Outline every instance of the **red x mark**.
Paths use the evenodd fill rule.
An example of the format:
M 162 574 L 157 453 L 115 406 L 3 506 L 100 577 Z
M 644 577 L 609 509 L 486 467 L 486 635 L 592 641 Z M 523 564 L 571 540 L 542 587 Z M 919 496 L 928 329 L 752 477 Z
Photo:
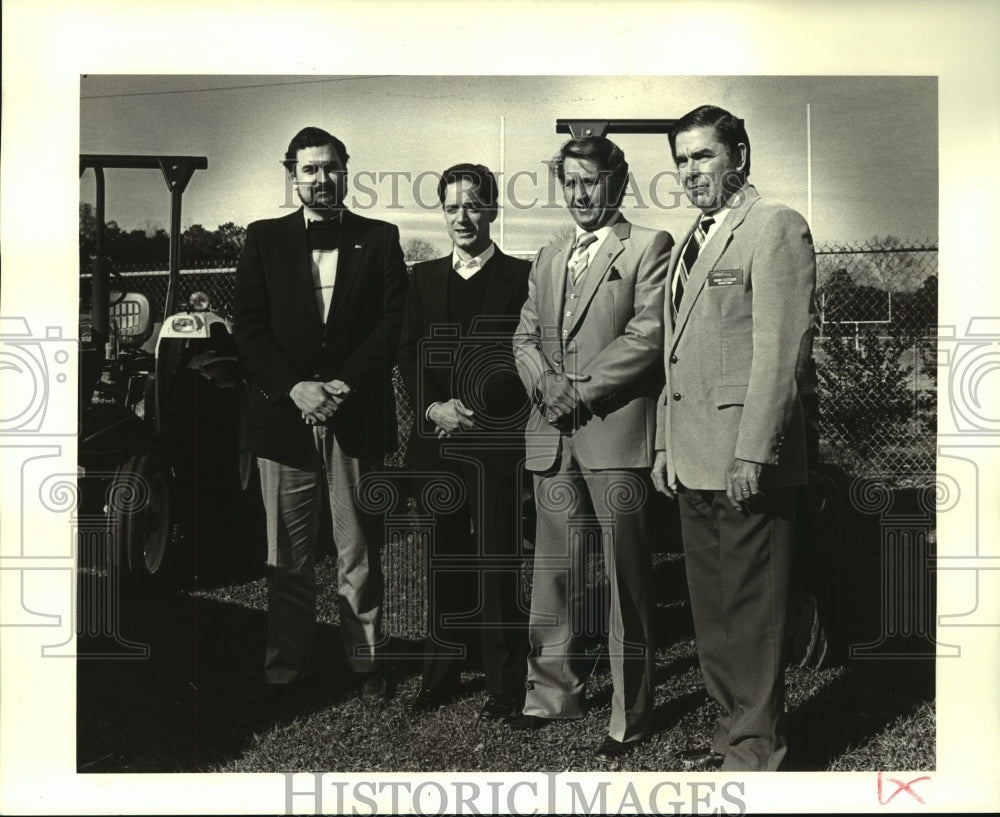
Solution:
M 901 792 L 905 791 L 920 803 L 925 805 L 925 801 L 911 788 L 915 783 L 930 779 L 929 775 L 915 778 L 905 783 L 895 778 L 885 778 L 890 782 L 895 784 L 897 788 L 888 798 L 883 799 L 883 774 L 880 770 L 878 774 L 877 787 L 878 785 L 878 798 L 881 805 L 886 805 Z

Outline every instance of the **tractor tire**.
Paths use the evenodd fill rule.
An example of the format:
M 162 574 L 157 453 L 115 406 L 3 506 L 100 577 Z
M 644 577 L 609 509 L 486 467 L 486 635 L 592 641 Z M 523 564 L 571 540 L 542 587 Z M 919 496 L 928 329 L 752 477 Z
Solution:
M 167 579 L 175 556 L 172 545 L 174 541 L 174 502 L 172 480 L 169 470 L 155 453 L 145 453 L 129 457 L 118 470 L 116 481 L 123 483 L 127 481 L 134 486 L 134 501 L 112 513 L 111 520 L 116 562 L 125 579 L 135 585 L 148 585 L 152 580 L 161 585 Z
M 845 661 L 851 610 L 856 591 L 856 577 L 852 578 L 852 569 L 857 570 L 850 555 L 857 535 L 855 519 L 849 497 L 849 479 L 836 468 L 822 465 L 810 471 L 808 489 L 800 506 L 800 536 L 796 582 L 798 598 L 792 609 L 790 641 L 791 645 L 790 662 L 801 667 L 820 669 Z
M 818 606 L 814 595 L 810 592 L 806 596 L 799 611 L 798 619 L 795 624 L 791 642 L 791 663 L 800 668 L 823 669 L 831 664 L 830 646 L 826 631 L 820 618 Z
M 259 479 L 256 458 L 250 450 L 249 439 L 249 383 L 244 379 L 239 386 L 239 399 L 237 421 L 238 446 L 237 459 L 238 473 L 240 488 L 244 494 L 253 492 L 259 486 Z

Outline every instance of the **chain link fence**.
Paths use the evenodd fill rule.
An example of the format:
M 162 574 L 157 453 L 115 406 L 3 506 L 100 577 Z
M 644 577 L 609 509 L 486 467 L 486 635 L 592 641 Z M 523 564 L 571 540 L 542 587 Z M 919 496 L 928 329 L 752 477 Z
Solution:
M 231 315 L 235 283 L 235 261 L 211 266 L 202 266 L 180 270 L 176 299 L 171 311 L 182 307 L 194 292 L 203 292 L 208 296 L 213 310 L 225 316 Z M 168 275 L 166 269 L 152 269 L 112 264 L 111 287 L 114 292 L 140 292 L 149 299 L 152 313 L 157 321 L 162 320 L 168 284 Z M 83 279 L 91 277 L 84 274 Z
M 236 264 L 232 261 L 214 265 L 180 270 L 176 298 L 171 311 L 182 308 L 188 301 L 192 293 L 201 292 L 208 296 L 212 311 L 231 318 L 234 297 Z M 168 284 L 168 275 L 166 271 L 117 265 L 111 279 L 111 287 L 116 292 L 128 291 L 142 293 L 149 299 L 152 313 L 157 322 L 163 317 Z M 398 368 L 394 367 L 392 375 L 393 386 L 395 395 L 400 444 L 396 451 L 386 456 L 385 467 L 403 468 L 407 441 L 413 425 L 413 411 Z M 86 281 L 91 276 L 84 274 L 82 278 Z
M 820 323 L 815 345 L 819 415 L 817 419 L 821 460 L 836 463 L 857 477 L 877 477 L 898 483 L 928 482 L 935 470 L 936 372 L 934 329 L 937 319 L 937 247 L 929 244 L 905 244 L 890 237 L 870 246 L 828 245 L 817 247 L 817 295 Z M 181 270 L 175 307 L 183 305 L 196 290 L 207 294 L 214 309 L 224 315 L 231 314 L 235 275 L 235 261 L 212 266 Z M 141 292 L 150 298 L 154 315 L 162 317 L 168 277 L 163 270 L 118 268 L 111 287 Z M 397 369 L 393 371 L 401 445 L 386 461 L 386 466 L 401 467 L 414 414 Z
M 938 270 L 937 247 L 929 244 L 905 244 L 890 237 L 874 245 L 852 246 L 827 245 L 817 248 L 817 298 L 821 322 L 815 345 L 818 384 L 820 459 L 839 464 L 855 477 L 876 477 L 897 485 L 925 483 L 933 479 L 935 456 L 937 371 L 935 354 Z

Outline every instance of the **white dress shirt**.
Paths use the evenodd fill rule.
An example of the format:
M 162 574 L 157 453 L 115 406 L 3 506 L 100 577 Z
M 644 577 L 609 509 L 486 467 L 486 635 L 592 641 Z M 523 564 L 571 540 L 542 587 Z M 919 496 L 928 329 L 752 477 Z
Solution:
M 468 280 L 480 270 L 491 259 L 495 252 L 496 246 L 492 241 L 487 248 L 477 256 L 473 257 L 457 246 L 453 247 L 452 260 L 452 267 L 463 279 Z
M 311 271 L 317 306 L 320 313 L 321 320 L 325 322 L 328 315 L 334 287 L 339 257 L 339 250 L 335 249 L 329 250 L 313 249 L 311 253 Z M 303 210 L 307 231 L 309 222 L 320 219 L 310 218 L 310 212 L 304 208 Z M 335 220 L 341 221 L 341 216 L 339 212 Z

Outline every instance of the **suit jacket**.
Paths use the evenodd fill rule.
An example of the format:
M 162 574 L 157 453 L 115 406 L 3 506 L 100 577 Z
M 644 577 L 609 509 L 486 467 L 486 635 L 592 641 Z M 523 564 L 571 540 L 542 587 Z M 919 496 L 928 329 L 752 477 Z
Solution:
M 573 239 L 553 243 L 541 249 L 531 269 L 528 294 L 514 341 L 515 360 L 523 385 L 536 402 L 526 430 L 528 469 L 542 472 L 552 466 L 558 453 L 560 432 L 546 422 L 536 387 L 545 371 L 578 373 L 590 379 L 576 384 L 584 403 L 592 415 L 572 431 L 578 460 L 588 469 L 649 467 L 653 461 L 657 399 L 663 382 L 662 362 L 664 288 L 673 240 L 669 233 L 635 226 L 620 215 L 607 238 L 599 248 L 579 289 L 574 315 L 563 324 L 566 270 Z
M 448 281 L 452 271 L 452 255 L 413 266 L 398 357 L 401 375 L 413 403 L 415 418 L 407 451 L 407 462 L 414 467 L 432 468 L 442 461 L 442 446 L 466 452 L 494 470 L 510 473 L 523 462 L 523 431 L 528 411 L 527 396 L 514 367 L 511 339 L 528 289 L 529 262 L 508 256 L 498 249 L 479 275 L 489 271 L 490 277 L 482 311 L 465 337 L 461 337 L 448 312 Z M 425 417 L 429 404 L 447 401 L 455 396 L 473 411 L 482 428 L 464 432 L 438 441 L 433 424 Z
M 244 363 L 252 378 L 249 424 L 250 447 L 257 455 L 292 466 L 310 467 L 319 463 L 311 432 L 288 393 L 298 381 L 341 379 L 354 390 L 328 424 L 346 455 L 378 461 L 397 445 L 397 426 L 391 376 L 400 329 L 407 282 L 398 231 L 394 225 L 362 217 L 345 210 L 342 217 L 337 272 L 330 308 L 325 323 L 318 312 L 311 271 L 311 258 L 302 209 L 286 216 L 254 222 L 248 226 L 245 245 L 237 267 L 233 331 Z
M 807 473 L 804 430 L 798 383 L 811 356 L 815 284 L 815 259 L 809 227 L 800 214 L 784 206 L 762 200 L 751 184 L 736 193 L 736 204 L 703 247 L 688 277 L 676 322 L 672 321 L 669 299 L 665 305 L 665 383 L 657 420 L 657 448 L 667 452 L 668 478 L 693 489 L 725 489 L 725 475 L 735 457 L 765 464 L 761 479 L 762 488 L 804 484 Z M 672 255 L 671 277 L 685 247 L 682 241 Z

